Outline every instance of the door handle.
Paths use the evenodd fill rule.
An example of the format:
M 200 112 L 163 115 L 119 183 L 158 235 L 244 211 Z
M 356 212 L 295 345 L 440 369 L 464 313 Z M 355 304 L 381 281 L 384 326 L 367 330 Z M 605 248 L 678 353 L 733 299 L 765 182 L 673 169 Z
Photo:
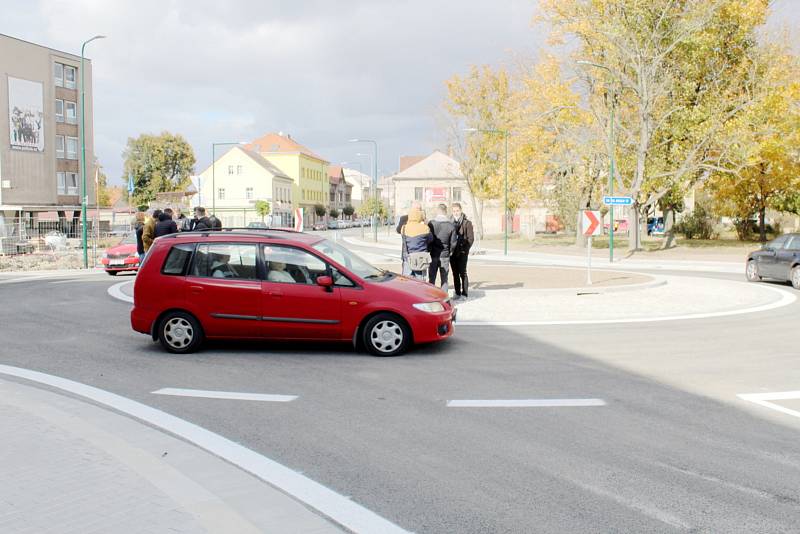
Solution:
M 277 289 L 272 289 L 274 290 L 269 290 L 268 293 L 271 297 L 276 298 L 281 298 L 283 294 L 281 290 Z
M 202 293 L 203 289 L 201 286 L 190 286 L 190 292 L 193 294 L 198 294 Z

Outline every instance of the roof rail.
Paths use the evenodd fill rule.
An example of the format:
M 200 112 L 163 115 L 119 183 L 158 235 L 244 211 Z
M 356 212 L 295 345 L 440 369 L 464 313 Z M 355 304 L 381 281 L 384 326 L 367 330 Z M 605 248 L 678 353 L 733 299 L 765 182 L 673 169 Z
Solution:
M 297 233 L 301 233 L 303 232 L 298 232 L 292 229 L 284 228 L 270 228 L 248 227 L 229 227 L 227 228 L 222 228 L 222 231 L 252 231 L 275 232 Z

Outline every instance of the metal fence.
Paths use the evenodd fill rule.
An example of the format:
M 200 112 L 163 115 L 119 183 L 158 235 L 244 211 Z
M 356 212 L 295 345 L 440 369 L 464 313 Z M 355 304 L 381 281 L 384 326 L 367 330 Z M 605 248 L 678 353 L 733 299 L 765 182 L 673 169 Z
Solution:
M 79 219 L 68 218 L 45 220 L 36 220 L 28 218 L 7 218 L 0 219 L 0 256 L 6 256 L 47 252 L 59 252 L 73 250 L 82 248 L 82 225 Z M 120 239 L 132 231 L 131 224 L 123 224 L 111 226 L 107 221 L 97 221 L 89 220 L 87 227 L 87 248 L 95 249 L 104 247 L 118 238 Z

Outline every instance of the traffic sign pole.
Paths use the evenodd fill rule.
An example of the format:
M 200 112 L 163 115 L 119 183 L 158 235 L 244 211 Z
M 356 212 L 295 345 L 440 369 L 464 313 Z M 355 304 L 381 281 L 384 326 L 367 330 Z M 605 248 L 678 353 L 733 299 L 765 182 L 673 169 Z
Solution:
M 592 285 L 591 268 L 591 261 L 592 241 L 592 237 L 590 234 L 588 238 L 587 255 L 587 285 Z

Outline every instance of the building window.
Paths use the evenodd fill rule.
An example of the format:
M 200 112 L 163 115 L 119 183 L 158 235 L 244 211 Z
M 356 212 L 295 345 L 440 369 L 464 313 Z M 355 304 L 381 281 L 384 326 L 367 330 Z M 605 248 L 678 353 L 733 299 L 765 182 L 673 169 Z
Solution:
M 247 187 L 245 191 L 245 196 L 246 200 L 252 200 L 254 195 L 254 191 L 252 187 Z
M 228 168 L 228 175 L 232 176 L 233 174 L 234 176 L 234 167 L 233 165 L 229 165 Z
M 64 65 L 64 87 L 71 89 L 75 89 L 77 85 L 76 82 L 76 73 L 77 69 L 75 67 Z
M 55 110 L 56 122 L 63 123 L 65 119 L 64 116 L 64 101 L 56 98 L 55 103 Z
M 72 137 L 66 137 L 66 159 L 78 160 L 78 138 Z
M 64 66 L 59 63 L 54 63 L 54 77 L 55 85 L 60 87 L 64 87 Z
M 76 102 L 65 101 L 66 113 L 66 122 L 70 124 L 77 124 L 77 106 Z
M 461 192 L 462 194 L 461 188 L 453 188 L 452 191 L 452 201 L 457 202 L 461 202 L 462 198 Z
M 236 174 L 239 175 L 243 174 L 243 166 L 241 165 L 237 165 L 236 170 Z
M 56 135 L 56 152 L 57 158 L 61 158 L 61 159 L 65 158 L 65 137 L 62 135 Z
M 224 200 L 225 198 L 225 189 L 223 188 L 218 188 L 217 195 L 218 195 L 217 198 L 219 200 Z
M 423 199 L 423 188 L 421 187 L 415 187 L 414 190 L 414 200 L 417 201 L 422 201 Z
M 66 182 L 67 188 L 67 195 L 78 195 L 78 173 L 68 172 L 66 174 L 67 184 Z
M 66 195 L 66 176 L 64 172 L 57 172 L 57 191 L 59 195 Z

